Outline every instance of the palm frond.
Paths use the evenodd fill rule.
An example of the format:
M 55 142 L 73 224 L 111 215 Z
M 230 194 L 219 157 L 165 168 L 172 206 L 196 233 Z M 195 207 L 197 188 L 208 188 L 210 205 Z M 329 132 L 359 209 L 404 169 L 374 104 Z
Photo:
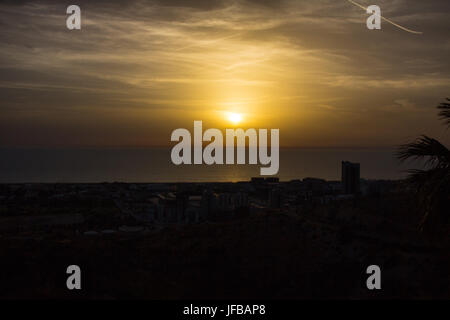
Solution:
M 442 120 L 450 127 L 450 100 L 449 98 L 445 99 L 449 102 L 442 102 L 437 108 L 441 110 L 439 113 L 439 118 Z
M 422 218 L 419 224 L 419 230 L 429 233 L 438 232 L 439 228 L 447 226 L 449 222 L 450 217 L 448 214 L 448 205 L 450 198 L 450 170 L 447 168 L 434 168 L 436 169 L 424 170 L 409 170 L 410 174 L 406 180 L 406 181 L 415 191 L 415 196 L 418 204 L 422 212 Z
M 419 225 L 420 231 L 426 231 L 430 234 L 437 234 L 443 230 L 447 230 L 450 222 L 450 217 L 448 208 L 450 203 L 450 151 L 436 139 L 423 135 L 413 142 L 403 145 L 399 147 L 396 155 L 399 160 L 403 162 L 410 159 L 415 160 L 424 160 L 424 170 L 409 170 L 409 175 L 406 181 L 416 192 L 415 197 L 418 205 L 418 209 L 422 211 L 422 220 Z M 446 102 L 441 103 L 437 108 L 440 109 L 439 116 L 450 128 L 450 99 L 446 98 Z
M 396 154 L 398 159 L 403 162 L 409 159 L 417 160 L 420 159 L 424 159 L 426 165 L 436 167 L 450 167 L 450 151 L 443 145 L 437 140 L 424 135 L 413 142 L 400 146 Z
M 410 185 L 418 187 L 418 189 L 425 188 L 429 191 L 433 188 L 439 188 L 443 185 L 449 188 L 450 182 L 450 170 L 447 168 L 433 168 L 435 169 L 423 170 L 413 169 L 408 171 L 409 174 L 406 180 Z

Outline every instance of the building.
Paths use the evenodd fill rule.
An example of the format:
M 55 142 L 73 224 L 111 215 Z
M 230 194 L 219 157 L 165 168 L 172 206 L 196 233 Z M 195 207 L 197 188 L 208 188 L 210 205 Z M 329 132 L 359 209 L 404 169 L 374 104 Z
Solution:
M 274 188 L 270 190 L 269 194 L 268 205 L 269 207 L 274 209 L 277 208 L 281 208 L 283 203 L 283 193 L 281 189 L 279 188 Z
M 360 163 L 353 163 L 346 161 L 342 161 L 342 188 L 344 194 L 356 194 L 360 192 Z

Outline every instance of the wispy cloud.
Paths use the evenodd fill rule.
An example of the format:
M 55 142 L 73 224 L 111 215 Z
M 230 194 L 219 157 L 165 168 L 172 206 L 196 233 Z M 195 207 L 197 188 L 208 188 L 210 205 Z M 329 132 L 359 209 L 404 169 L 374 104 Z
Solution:
M 393 106 L 398 99 L 418 99 L 422 102 L 434 95 L 445 95 L 450 82 L 448 58 L 449 54 L 448 35 L 441 28 L 449 23 L 444 13 L 448 8 L 448 1 L 379 1 L 383 11 L 391 18 L 412 28 L 420 27 L 425 33 L 423 37 L 414 37 L 388 25 L 379 31 L 369 31 L 365 26 L 366 17 L 344 0 L 296 1 L 286 0 L 281 2 L 232 0 L 214 1 L 187 0 L 155 1 L 79 1 L 82 11 L 82 31 L 71 32 L 65 28 L 65 5 L 59 1 L 44 0 L 40 2 L 25 1 L 17 2 L 8 1 L 0 4 L 0 39 L 2 46 L 0 53 L 0 87 L 4 127 L 27 131 L 26 126 L 14 115 L 16 110 L 46 110 L 35 122 L 45 127 L 49 113 L 59 110 L 83 110 L 88 118 L 111 108 L 113 114 L 131 114 L 147 121 L 149 126 L 162 121 L 169 127 L 182 121 L 182 113 L 169 111 L 185 108 L 187 114 L 234 105 L 239 106 L 254 114 L 277 114 L 274 125 L 286 126 L 284 132 L 292 138 L 298 134 L 295 119 L 323 119 L 323 125 L 330 125 L 326 113 L 335 110 L 361 112 L 355 105 L 364 99 L 374 108 L 378 105 Z M 75 135 L 83 125 L 80 121 L 83 117 L 66 122 Z M 10 131 L 3 135 L 3 143 L 14 143 Z M 100 130 L 113 130 L 106 117 Z M 24 137 L 22 143 L 33 143 L 38 134 L 28 140 Z M 134 132 L 125 138 L 131 142 L 136 138 Z M 411 97 L 404 96 L 408 90 L 412 90 Z M 91 127 L 93 135 L 98 129 Z M 337 137 L 335 131 L 329 138 Z M 147 135 L 143 128 L 139 133 Z

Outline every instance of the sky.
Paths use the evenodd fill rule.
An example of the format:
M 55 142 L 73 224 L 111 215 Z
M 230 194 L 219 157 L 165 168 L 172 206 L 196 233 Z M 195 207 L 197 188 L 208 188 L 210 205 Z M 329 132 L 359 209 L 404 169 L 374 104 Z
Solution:
M 193 129 L 193 120 L 202 120 L 204 129 L 236 127 L 228 118 L 229 113 L 238 113 L 243 119 L 238 125 L 243 128 L 279 128 L 281 146 L 318 147 L 369 147 L 392 146 L 407 142 L 421 134 L 427 134 L 448 142 L 448 130 L 438 120 L 436 106 L 450 95 L 450 0 L 358 0 L 363 6 L 379 4 L 383 16 L 411 29 L 421 31 L 423 35 L 411 34 L 383 21 L 380 30 L 368 30 L 366 23 L 369 14 L 346 0 L 288 0 L 276 1 L 213 0 L 97 1 L 75 0 L 70 2 L 49 1 L 0 1 L 0 147 L 143 147 L 171 145 L 170 133 L 177 128 Z M 81 30 L 68 30 L 66 9 L 72 3 L 81 7 Z

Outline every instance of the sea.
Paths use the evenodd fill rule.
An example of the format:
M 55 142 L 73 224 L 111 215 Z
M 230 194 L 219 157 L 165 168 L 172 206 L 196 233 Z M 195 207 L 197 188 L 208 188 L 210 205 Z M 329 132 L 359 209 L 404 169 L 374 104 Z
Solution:
M 146 183 L 165 182 L 228 182 L 247 181 L 254 177 L 260 177 L 260 165 L 172 165 L 170 154 L 171 148 L 37 148 L 0 148 L 0 183 L 88 183 L 111 182 Z M 277 176 L 282 181 L 287 181 L 309 177 L 321 178 L 328 180 L 341 180 L 341 161 L 348 161 L 360 163 L 361 178 L 370 179 L 386 179 L 393 180 L 405 178 L 407 169 L 415 168 L 410 164 L 401 164 L 395 157 L 395 147 L 386 147 L 382 148 L 281 148 L 279 158 L 280 164 Z

